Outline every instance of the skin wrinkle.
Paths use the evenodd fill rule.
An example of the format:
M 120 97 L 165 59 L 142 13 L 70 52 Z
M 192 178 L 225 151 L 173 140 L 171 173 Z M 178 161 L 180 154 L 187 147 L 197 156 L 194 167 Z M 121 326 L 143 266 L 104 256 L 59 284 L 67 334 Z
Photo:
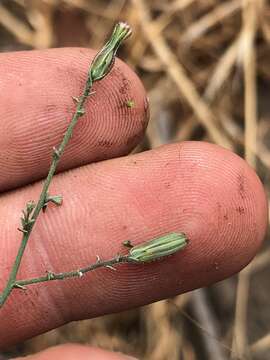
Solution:
M 129 239 L 134 245 L 151 238 L 172 231 L 185 231 L 190 239 L 190 245 L 182 252 L 163 261 L 137 266 L 120 265 L 117 272 L 111 272 L 107 269 L 101 269 L 78 279 L 39 285 L 35 286 L 37 294 L 30 292 L 37 307 L 49 313 L 39 326 L 25 327 L 24 316 L 22 312 L 17 320 L 17 339 L 32 336 L 42 329 L 46 330 L 61 325 L 60 320 L 50 318 L 50 310 L 47 304 L 40 303 L 37 293 L 42 298 L 48 290 L 58 299 L 65 310 L 64 318 L 71 320 L 96 316 L 106 313 L 115 312 L 154 301 L 218 281 L 238 271 L 250 261 L 257 251 L 264 235 L 266 227 L 267 204 L 262 186 L 255 174 L 242 159 L 228 151 L 211 144 L 196 142 L 181 143 L 181 157 L 179 161 L 179 145 L 168 145 L 155 150 L 124 158 L 116 159 L 78 168 L 56 176 L 52 185 L 52 193 L 63 193 L 64 203 L 60 208 L 53 207 L 40 218 L 29 244 L 32 248 L 35 243 L 35 234 L 39 234 L 44 242 L 54 269 L 64 271 L 91 263 L 97 254 L 105 259 L 123 251 L 122 241 Z M 38 184 L 9 194 L 3 202 L 0 198 L 0 214 L 6 201 L 14 203 L 11 210 L 17 214 L 23 203 L 30 198 L 34 198 L 39 188 Z M 230 213 L 233 219 L 225 235 L 219 232 L 217 227 L 211 227 L 211 223 L 217 220 L 216 201 L 220 202 L 223 209 Z M 12 297 L 0 315 L 0 328 L 8 328 L 8 314 L 14 313 L 23 296 L 19 293 Z M 245 180 L 245 199 L 239 193 L 238 173 L 244 170 Z M 0 332 L 0 344 L 14 341 L 9 332 Z M 247 208 L 247 212 L 239 220 L 240 214 L 231 210 L 235 208 L 234 202 Z M 153 194 L 157 194 L 159 199 L 153 211 L 149 211 Z M 256 218 L 257 226 L 257 234 L 250 232 L 253 226 L 252 218 Z M 47 224 L 50 224 L 54 238 L 46 235 Z M 22 276 L 27 277 L 27 268 L 23 265 L 21 269 Z M 141 213 L 144 208 L 145 219 L 142 221 L 137 209 Z M 141 200 L 136 205 L 132 200 L 136 195 Z M 59 286 L 65 295 L 59 300 Z M 168 190 L 163 192 L 165 182 L 170 183 Z M 254 207 L 250 207 L 249 198 L 255 203 Z M 196 167 L 189 168 L 195 158 Z M 67 198 L 74 192 L 71 203 Z M 39 273 L 45 272 L 41 265 Z M 6 277 L 5 265 L 2 274 Z M 74 235 L 79 227 L 80 234 Z M 61 223 L 61 231 L 56 229 Z M 35 260 L 39 264 L 39 254 Z M 37 310 L 35 318 L 40 316 Z M 30 255 L 26 251 L 25 258 Z

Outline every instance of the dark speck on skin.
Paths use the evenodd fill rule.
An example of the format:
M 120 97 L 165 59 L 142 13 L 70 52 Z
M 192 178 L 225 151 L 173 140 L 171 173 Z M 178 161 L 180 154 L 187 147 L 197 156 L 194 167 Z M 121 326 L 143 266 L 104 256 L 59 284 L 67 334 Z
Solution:
M 238 175 L 239 192 L 239 193 L 242 199 L 246 198 L 245 197 L 245 179 L 243 175 L 241 174 Z
M 123 94 L 128 93 L 130 89 L 130 84 L 129 80 L 123 77 L 122 84 L 122 85 L 119 90 L 120 93 Z
M 115 66 L 111 72 L 111 75 L 120 79 L 121 79 L 121 84 L 119 88 L 120 95 L 121 94 L 126 94 L 130 91 L 131 87 L 131 82 L 124 76 L 122 72 L 118 66 Z
M 245 208 L 240 206 L 236 208 L 236 210 L 240 215 L 245 213 Z
M 98 145 L 103 147 L 108 148 L 112 147 L 114 144 L 112 141 L 106 140 L 99 140 L 98 143 Z

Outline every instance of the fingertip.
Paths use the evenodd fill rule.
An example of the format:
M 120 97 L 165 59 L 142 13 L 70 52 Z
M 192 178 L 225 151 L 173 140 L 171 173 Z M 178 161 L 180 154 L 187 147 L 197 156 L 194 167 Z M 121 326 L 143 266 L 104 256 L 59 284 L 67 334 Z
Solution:
M 255 171 L 250 167 L 246 161 L 234 153 L 217 145 L 204 142 L 185 142 L 180 145 L 180 156 L 183 154 L 183 168 L 186 162 L 186 176 L 190 176 L 191 188 L 198 190 L 197 199 L 197 212 L 205 212 L 205 217 L 201 217 L 202 222 L 197 225 L 193 223 L 193 228 L 188 235 L 202 238 L 205 232 L 211 256 L 219 252 L 224 273 L 226 277 L 238 272 L 250 262 L 257 253 L 265 237 L 268 221 L 268 204 L 266 194 L 262 183 Z M 204 228 L 211 225 L 213 231 L 209 231 Z M 218 276 L 222 278 L 222 272 L 218 271 Z M 197 234 L 197 230 L 201 231 L 201 236 Z
M 53 146 L 59 144 L 75 110 L 75 106 L 71 96 L 77 97 L 81 95 L 85 84 L 90 64 L 96 52 L 90 49 L 78 48 L 62 48 L 56 49 L 17 52 L 0 54 L 1 64 L 1 87 L 2 91 L 0 101 L 0 124 L 0 191 L 8 190 L 34 181 L 46 176 L 50 162 Z M 61 171 L 97 161 L 125 155 L 131 151 L 141 140 L 147 126 L 149 116 L 148 109 L 148 104 L 144 88 L 138 76 L 122 61 L 117 59 L 110 73 L 103 79 L 94 83 L 93 89 L 94 93 L 88 99 L 85 106 L 85 114 L 76 125 L 70 142 L 65 151 L 58 168 Z M 14 98 L 14 89 L 17 90 Z
M 36 354 L 32 355 L 22 358 L 16 358 L 16 360 L 49 360 L 53 359 L 64 360 L 90 360 L 88 359 L 95 360 L 136 360 L 136 358 L 128 356 L 123 354 L 112 352 L 97 348 L 91 347 L 85 345 L 73 344 L 67 344 L 63 345 L 60 345 L 53 347 L 47 349 Z

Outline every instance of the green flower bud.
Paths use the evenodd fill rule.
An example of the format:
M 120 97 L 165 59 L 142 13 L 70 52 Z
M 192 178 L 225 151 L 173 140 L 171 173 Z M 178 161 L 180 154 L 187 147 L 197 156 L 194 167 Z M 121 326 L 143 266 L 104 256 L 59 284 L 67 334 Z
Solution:
M 169 233 L 167 235 L 153 239 L 140 245 L 135 246 L 129 250 L 128 260 L 136 262 L 148 262 L 162 258 L 162 257 L 170 255 L 186 247 L 188 243 L 188 239 L 184 233 Z
M 91 65 L 90 70 L 90 77 L 93 82 L 101 79 L 108 74 L 112 67 L 114 63 L 116 52 L 122 41 L 129 37 L 132 32 L 130 26 L 126 23 L 120 22 L 117 23 L 109 40 L 104 46 L 98 53 L 95 57 Z

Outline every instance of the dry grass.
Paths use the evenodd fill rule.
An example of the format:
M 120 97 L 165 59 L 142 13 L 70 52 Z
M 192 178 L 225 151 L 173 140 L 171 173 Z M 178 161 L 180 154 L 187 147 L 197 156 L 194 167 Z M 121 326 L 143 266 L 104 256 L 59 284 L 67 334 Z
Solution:
M 131 0 L 92 1 L 84 0 L 7 0 L 0 3 L 0 46 L 2 51 L 60 46 L 74 46 L 97 47 L 102 43 L 117 19 L 127 20 L 134 27 L 134 36 L 122 51 L 125 59 L 138 73 L 144 83 L 149 95 L 152 114 L 146 141 L 139 149 L 151 148 L 167 142 L 186 140 L 208 140 L 229 148 L 243 156 L 259 173 L 269 191 L 270 148 L 268 143 L 270 108 L 269 102 L 270 84 L 270 4 L 263 0 Z M 210 288 L 121 314 L 68 325 L 24 344 L 24 352 L 37 351 L 45 347 L 67 341 L 77 341 L 129 353 L 148 360 L 206 359 L 217 360 L 232 358 L 239 359 L 268 359 L 270 355 L 270 329 L 269 290 L 270 258 L 269 247 L 265 246 L 253 263 L 236 278 L 232 278 Z

